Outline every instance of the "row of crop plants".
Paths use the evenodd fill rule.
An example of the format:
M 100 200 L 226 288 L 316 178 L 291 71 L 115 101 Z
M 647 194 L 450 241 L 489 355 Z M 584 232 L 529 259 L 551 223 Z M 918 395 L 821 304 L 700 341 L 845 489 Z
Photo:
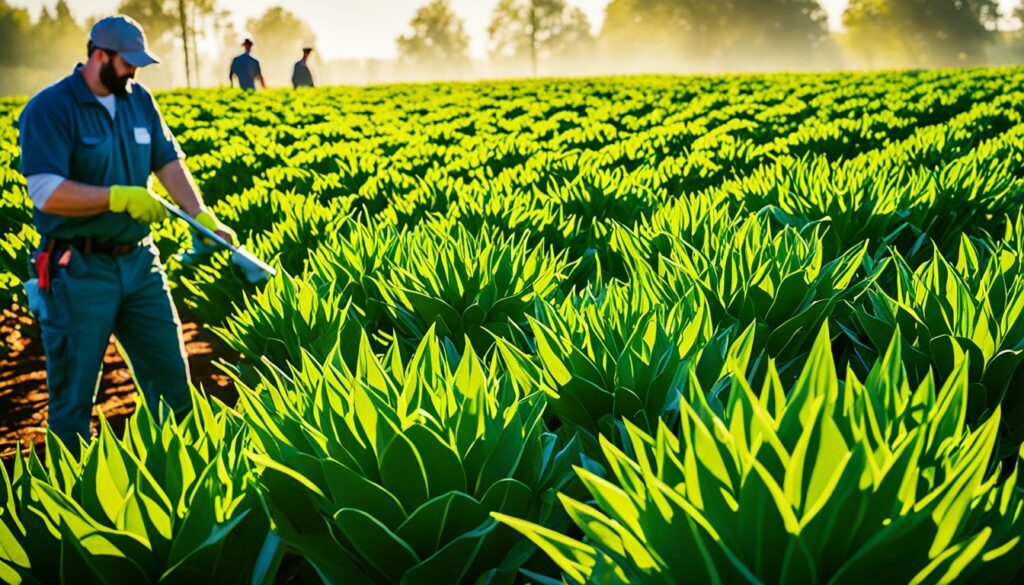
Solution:
M 1023 401 L 1020 394 L 1024 340 L 1022 111 L 1019 69 L 913 74 L 597 80 L 324 90 L 296 100 L 282 92 L 239 101 L 231 94 L 165 94 L 160 100 L 208 197 L 246 245 L 284 270 L 263 287 L 249 286 L 220 254 L 198 268 L 169 261 L 176 296 L 242 356 L 229 366 L 242 396 L 234 409 L 197 394 L 195 415 L 161 427 L 140 409 L 122 439 L 105 430 L 78 461 L 54 445 L 44 463 L 31 455 L 0 483 L 0 578 L 29 582 L 123 575 L 135 582 L 193 580 L 213 574 L 226 581 L 270 582 L 297 557 L 327 582 L 600 582 L 975 582 L 1012 582 L 1024 563 Z M 24 276 L 24 246 L 33 239 L 10 130 L 3 127 L 0 259 L 11 283 Z M 167 256 L 187 244 L 186 227 L 165 223 L 156 234 Z

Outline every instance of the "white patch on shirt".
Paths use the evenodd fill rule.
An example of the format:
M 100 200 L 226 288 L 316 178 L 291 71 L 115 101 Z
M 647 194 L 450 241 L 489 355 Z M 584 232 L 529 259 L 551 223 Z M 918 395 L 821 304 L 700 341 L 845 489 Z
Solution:
M 142 127 L 134 127 L 134 134 L 136 143 L 142 145 L 146 145 L 151 144 L 151 136 L 149 132 L 148 128 Z

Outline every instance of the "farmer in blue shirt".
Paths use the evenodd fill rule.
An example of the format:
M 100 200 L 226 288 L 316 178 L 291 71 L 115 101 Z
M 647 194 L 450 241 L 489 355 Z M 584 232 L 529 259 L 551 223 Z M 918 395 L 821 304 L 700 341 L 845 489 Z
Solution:
M 309 56 L 313 50 L 310 46 L 302 49 L 303 55 L 301 59 L 294 65 L 292 78 L 293 88 L 306 87 L 314 87 L 312 75 L 308 65 Z
M 251 55 L 253 43 L 252 39 L 246 38 L 243 42 L 244 53 L 234 58 L 231 64 L 229 75 L 229 82 L 233 87 L 234 79 L 237 78 L 240 88 L 246 90 L 255 90 L 255 84 L 257 79 L 262 89 L 266 89 L 266 85 L 262 75 L 260 62 Z
M 167 126 L 151 93 L 134 79 L 137 69 L 160 61 L 148 49 L 142 27 L 128 16 L 103 18 L 91 29 L 86 63 L 77 65 L 70 75 L 38 93 L 25 107 L 19 119 L 22 173 L 26 176 L 40 247 L 33 253 L 34 277 L 25 285 L 29 303 L 40 324 L 46 360 L 49 401 L 49 429 L 76 453 L 79 437 L 90 439 L 91 414 L 104 354 L 111 333 L 117 334 L 150 411 L 161 417 L 167 408 L 180 416 L 190 411 L 189 374 L 179 318 L 170 296 L 166 277 L 149 226 L 165 218 L 165 208 L 148 186 L 153 172 L 179 207 L 231 242 L 234 232 L 222 225 L 205 206 L 193 178 L 183 163 L 184 155 Z

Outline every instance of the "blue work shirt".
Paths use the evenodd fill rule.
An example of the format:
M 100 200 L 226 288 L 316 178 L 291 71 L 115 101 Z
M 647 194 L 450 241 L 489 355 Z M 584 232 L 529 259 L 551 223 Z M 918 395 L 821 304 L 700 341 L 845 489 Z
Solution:
M 184 158 L 184 154 L 168 128 L 151 93 L 141 84 L 131 80 L 128 95 L 116 98 L 116 113 L 113 119 L 86 84 L 78 65 L 71 75 L 41 91 L 29 101 L 19 118 L 22 175 L 50 174 L 88 185 L 106 187 L 115 185 L 146 186 L 150 175 L 174 160 Z M 121 243 L 135 242 L 151 234 L 149 226 L 135 221 L 127 214 L 108 212 L 86 217 L 68 217 L 45 213 L 34 207 L 34 224 L 41 235 L 57 238 L 91 237 Z
M 239 87 L 246 90 L 255 90 L 255 80 L 257 76 L 262 77 L 260 62 L 248 53 L 243 53 L 232 60 L 229 76 L 237 76 Z
M 303 87 L 313 87 L 314 84 L 310 69 L 307 64 L 300 60 L 295 63 L 293 71 L 292 82 L 294 88 Z

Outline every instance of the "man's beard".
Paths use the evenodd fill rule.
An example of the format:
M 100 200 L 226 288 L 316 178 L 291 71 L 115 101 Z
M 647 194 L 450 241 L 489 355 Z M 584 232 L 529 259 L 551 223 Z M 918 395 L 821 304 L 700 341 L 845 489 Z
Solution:
M 127 88 L 129 80 L 134 79 L 132 74 L 122 76 L 118 76 L 112 61 L 108 61 L 100 67 L 100 82 L 112 93 L 118 97 L 123 97 L 127 95 Z

